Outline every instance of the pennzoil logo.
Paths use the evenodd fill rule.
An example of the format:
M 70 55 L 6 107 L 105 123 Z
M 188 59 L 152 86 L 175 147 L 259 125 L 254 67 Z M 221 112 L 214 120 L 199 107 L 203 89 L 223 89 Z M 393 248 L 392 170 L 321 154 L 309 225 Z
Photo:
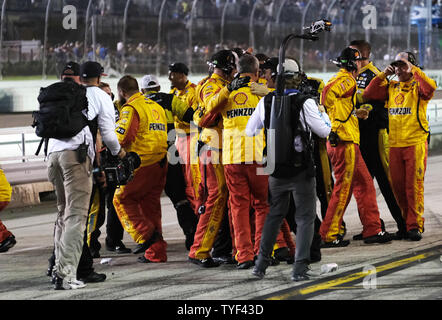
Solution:
M 233 101 L 238 105 L 243 105 L 247 102 L 248 98 L 248 97 L 245 93 L 239 92 L 234 96 Z
M 165 124 L 159 123 L 150 123 L 149 126 L 149 130 L 152 131 L 166 131 L 166 127 Z
M 235 109 L 227 111 L 226 114 L 228 119 L 237 117 L 242 116 L 246 116 L 250 117 L 253 113 L 255 109 L 256 108 L 238 108 L 240 109 Z
M 389 110 L 389 114 L 392 115 L 412 115 L 411 108 L 390 108 Z

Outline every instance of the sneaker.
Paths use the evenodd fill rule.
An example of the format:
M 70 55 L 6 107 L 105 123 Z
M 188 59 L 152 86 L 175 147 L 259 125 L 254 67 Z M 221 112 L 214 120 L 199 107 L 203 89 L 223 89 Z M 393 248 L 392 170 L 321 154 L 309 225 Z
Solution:
M 422 238 L 422 233 L 417 229 L 413 229 L 409 231 L 408 230 L 407 235 L 408 239 L 412 241 L 420 241 Z
M 330 248 L 345 247 L 349 245 L 350 243 L 350 241 L 348 240 L 344 240 L 339 238 L 333 241 L 327 242 L 322 242 L 321 244 L 321 248 Z
M 220 265 L 219 263 L 214 261 L 211 257 L 209 257 L 205 259 L 197 259 L 188 257 L 189 262 L 193 263 L 200 266 L 204 268 L 208 268 L 217 267 Z
M 72 279 L 74 280 L 67 281 L 67 283 L 71 290 L 72 289 L 78 289 L 86 287 L 86 284 L 82 281 L 76 279 Z
M 386 243 L 391 241 L 392 240 L 391 235 L 387 232 L 382 231 L 377 234 L 366 238 L 364 238 L 364 243 L 368 244 L 379 243 Z
M 5 240 L 0 243 L 0 253 L 2 252 L 6 252 L 15 245 L 17 241 L 15 240 L 15 236 L 13 235 L 8 236 Z
M 95 283 L 102 282 L 106 280 L 106 276 L 107 275 L 94 272 L 92 272 L 86 277 L 80 277 L 79 280 L 85 283 Z

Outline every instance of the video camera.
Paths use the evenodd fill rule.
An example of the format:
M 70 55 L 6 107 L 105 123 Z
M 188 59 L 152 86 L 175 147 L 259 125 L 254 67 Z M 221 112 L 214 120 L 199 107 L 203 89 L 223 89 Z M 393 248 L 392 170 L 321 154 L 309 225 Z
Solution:
M 125 185 L 133 179 L 133 174 L 136 169 L 140 166 L 141 160 L 137 153 L 133 152 L 129 152 L 123 159 L 119 159 L 118 157 L 110 155 L 108 151 L 103 160 L 104 166 L 104 170 L 106 179 L 106 183 L 109 185 L 118 186 Z

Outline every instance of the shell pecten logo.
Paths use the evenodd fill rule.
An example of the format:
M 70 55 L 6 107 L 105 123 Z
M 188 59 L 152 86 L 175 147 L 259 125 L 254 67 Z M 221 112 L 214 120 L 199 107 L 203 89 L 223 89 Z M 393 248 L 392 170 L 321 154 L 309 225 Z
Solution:
M 248 97 L 245 93 L 241 92 L 239 92 L 234 96 L 233 101 L 238 105 L 243 105 L 247 102 L 248 98 Z

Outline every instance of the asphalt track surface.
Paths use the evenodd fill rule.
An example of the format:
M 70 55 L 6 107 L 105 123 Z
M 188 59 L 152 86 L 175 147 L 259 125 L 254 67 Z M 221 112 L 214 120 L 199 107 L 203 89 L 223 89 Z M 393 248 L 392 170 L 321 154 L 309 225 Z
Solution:
M 51 201 L 35 207 L 5 210 L 1 215 L 2 222 L 14 233 L 18 242 L 14 248 L 0 255 L 0 300 L 28 301 L 36 300 L 142 300 L 161 306 L 166 302 L 165 306 L 169 314 L 178 315 L 183 306 L 209 306 L 213 308 L 210 317 L 215 316 L 214 310 L 227 318 L 228 307 L 239 303 L 250 307 L 262 305 L 268 309 L 279 305 L 270 300 L 320 300 L 324 301 L 353 300 L 442 300 L 442 209 L 440 203 L 442 191 L 442 156 L 429 157 L 425 183 L 425 230 L 423 238 L 419 243 L 403 240 L 381 245 L 367 245 L 360 241 L 352 241 L 347 248 L 322 249 L 322 261 L 311 265 L 313 272 L 319 273 L 323 264 L 338 263 L 338 270 L 304 282 L 295 283 L 290 280 L 292 266 L 284 263 L 269 268 L 264 280 L 258 280 L 251 274 L 251 270 L 238 270 L 232 265 L 223 265 L 217 268 L 203 269 L 187 261 L 187 252 L 184 246 L 184 236 L 178 225 L 174 208 L 168 198 L 162 198 L 163 224 L 164 237 L 168 244 L 168 262 L 143 264 L 137 262 L 137 255 L 131 254 L 117 255 L 102 248 L 100 258 L 94 260 L 95 270 L 108 275 L 104 283 L 88 284 L 86 288 L 77 290 L 53 291 L 49 278 L 45 274 L 52 247 L 52 233 L 56 214 L 55 203 Z M 350 239 L 362 230 L 353 197 L 344 217 L 349 230 L 346 238 Z M 381 215 L 385 222 L 387 231 L 396 232 L 395 224 L 379 191 L 377 199 Z M 126 233 L 123 240 L 128 247 L 134 248 L 135 244 Z M 112 258 L 109 264 L 100 264 L 101 258 Z M 100 238 L 104 248 L 105 225 Z M 258 320 L 263 315 L 254 314 Z M 247 320 L 252 316 L 248 310 Z

